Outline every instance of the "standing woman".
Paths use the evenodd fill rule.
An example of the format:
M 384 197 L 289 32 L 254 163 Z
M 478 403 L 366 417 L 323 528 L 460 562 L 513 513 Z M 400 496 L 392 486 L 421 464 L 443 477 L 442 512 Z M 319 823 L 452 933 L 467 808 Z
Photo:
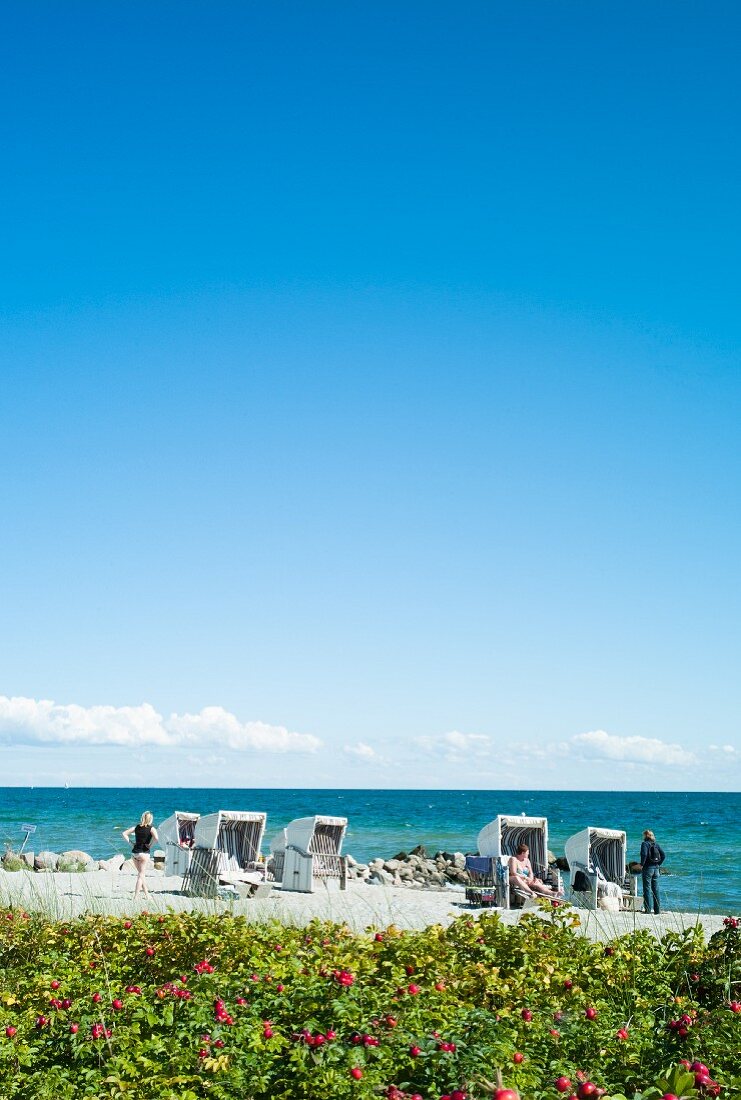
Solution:
M 653 913 L 657 916 L 660 912 L 660 903 L 659 880 L 660 868 L 665 859 L 665 853 L 656 840 L 654 833 L 647 828 L 643 834 L 640 855 L 640 861 L 642 873 L 643 895 L 643 911 L 650 914 L 653 903 Z
M 152 813 L 147 811 L 142 814 L 139 824 L 131 827 L 122 833 L 124 839 L 129 843 L 131 834 L 134 833 L 134 844 L 132 852 L 132 857 L 138 872 L 134 894 L 135 899 L 142 890 L 149 899 L 150 895 L 145 880 L 146 870 L 150 857 L 149 853 L 152 841 L 159 842 L 157 830 L 152 826 L 153 818 Z

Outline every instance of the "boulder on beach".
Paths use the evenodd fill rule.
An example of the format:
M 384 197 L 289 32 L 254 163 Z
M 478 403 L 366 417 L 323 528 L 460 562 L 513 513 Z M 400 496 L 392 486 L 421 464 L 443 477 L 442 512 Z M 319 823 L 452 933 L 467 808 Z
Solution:
M 124 863 L 124 857 L 120 852 L 109 858 L 98 861 L 98 869 L 112 873 L 120 871 Z
M 121 873 L 133 874 L 137 874 L 138 870 L 134 862 L 133 858 L 127 858 L 121 865 L 119 869 Z
M 34 869 L 38 871 L 56 871 L 59 861 L 59 855 L 54 852 L 44 850 L 40 852 L 35 856 L 34 863 Z
M 81 850 L 68 850 L 60 854 L 58 867 L 61 865 L 81 865 L 85 870 L 89 869 L 92 865 L 97 865 L 96 861 L 87 853 Z
M 382 868 L 374 868 L 367 882 L 372 885 L 393 885 L 393 875 L 385 870 Z

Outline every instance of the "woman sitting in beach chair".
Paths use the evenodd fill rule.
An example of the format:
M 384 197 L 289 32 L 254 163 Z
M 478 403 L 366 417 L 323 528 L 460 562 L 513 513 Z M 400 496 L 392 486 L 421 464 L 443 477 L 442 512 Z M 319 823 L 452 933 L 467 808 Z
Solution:
M 556 898 L 561 896 L 562 892 L 555 888 L 547 885 L 534 875 L 529 857 L 529 849 L 527 845 L 521 844 L 517 846 L 516 854 L 509 859 L 509 876 L 510 888 L 520 894 Z

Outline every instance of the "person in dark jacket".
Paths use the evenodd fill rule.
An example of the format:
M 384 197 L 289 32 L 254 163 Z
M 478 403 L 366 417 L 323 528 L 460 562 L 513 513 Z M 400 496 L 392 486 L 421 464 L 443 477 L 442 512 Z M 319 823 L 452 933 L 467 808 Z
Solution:
M 653 902 L 653 913 L 657 916 L 660 912 L 660 903 L 659 880 L 660 868 L 665 859 L 665 853 L 656 840 L 654 833 L 648 829 L 643 832 L 643 839 L 640 852 L 640 861 L 642 873 L 643 895 L 643 910 L 646 914 L 651 912 L 651 905 Z
M 151 841 L 159 842 L 157 830 L 153 826 L 153 814 L 148 811 L 142 814 L 139 824 L 131 827 L 121 833 L 128 843 L 133 832 L 134 842 L 132 853 L 132 857 L 138 873 L 134 893 L 135 899 L 142 890 L 147 897 L 150 897 L 145 878 L 147 866 L 149 862 Z

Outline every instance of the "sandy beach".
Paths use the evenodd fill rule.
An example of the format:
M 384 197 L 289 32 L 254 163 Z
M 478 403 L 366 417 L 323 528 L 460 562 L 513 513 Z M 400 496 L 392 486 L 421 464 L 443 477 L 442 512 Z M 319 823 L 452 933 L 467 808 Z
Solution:
M 347 891 L 340 891 L 334 883 L 318 886 L 313 894 L 285 892 L 277 885 L 267 897 L 229 901 L 189 898 L 181 893 L 182 879 L 152 872 L 148 877 L 151 899 L 133 902 L 134 875 L 127 873 L 92 872 L 73 874 L 60 873 L 48 874 L 0 871 L 0 905 L 20 906 L 30 911 L 42 911 L 53 918 L 68 919 L 87 913 L 129 916 L 144 909 L 150 912 L 185 911 L 219 912 L 232 911 L 256 921 L 276 919 L 290 925 L 304 925 L 315 917 L 345 923 L 357 932 L 371 926 L 386 927 L 392 924 L 402 929 L 421 929 L 432 924 L 448 924 L 463 915 L 475 916 L 493 910 L 477 910 L 466 903 L 462 890 L 418 890 L 349 882 Z M 579 911 L 582 934 L 601 941 L 644 928 L 659 935 L 701 924 L 706 937 L 722 927 L 722 915 L 667 911 L 658 917 L 644 914 Z M 523 912 L 495 910 L 506 924 L 516 923 Z M 543 912 L 536 907 L 528 911 Z

